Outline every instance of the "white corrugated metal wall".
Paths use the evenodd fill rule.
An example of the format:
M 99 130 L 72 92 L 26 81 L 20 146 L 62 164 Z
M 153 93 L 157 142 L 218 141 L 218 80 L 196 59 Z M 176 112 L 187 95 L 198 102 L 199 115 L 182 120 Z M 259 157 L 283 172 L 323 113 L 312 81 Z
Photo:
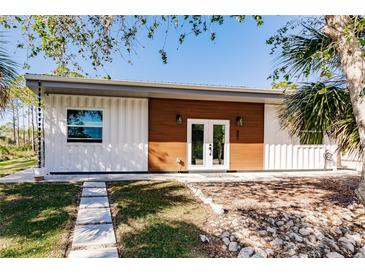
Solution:
M 264 168 L 267 170 L 276 170 L 283 169 L 281 170 L 300 169 L 318 169 L 331 168 L 335 167 L 336 155 L 335 156 L 336 145 L 329 144 L 329 140 L 325 140 L 323 145 L 300 145 L 299 140 L 296 138 L 289 135 L 287 131 L 281 129 L 277 114 L 277 105 L 265 104 L 264 142 L 265 143 L 264 152 Z M 333 154 L 332 161 L 325 161 L 324 153 L 328 151 Z
M 108 171 L 148 171 L 148 99 L 103 97 L 81 96 L 71 95 L 45 95 L 46 104 L 45 115 L 45 158 L 46 168 L 47 172 Z M 66 126 L 66 116 L 67 108 L 96 109 L 103 109 L 103 143 L 67 143 Z
M 342 167 L 344 167 L 360 171 L 362 170 L 362 163 L 359 151 L 354 151 L 352 152 L 348 152 L 343 154 L 341 158 L 341 163 Z

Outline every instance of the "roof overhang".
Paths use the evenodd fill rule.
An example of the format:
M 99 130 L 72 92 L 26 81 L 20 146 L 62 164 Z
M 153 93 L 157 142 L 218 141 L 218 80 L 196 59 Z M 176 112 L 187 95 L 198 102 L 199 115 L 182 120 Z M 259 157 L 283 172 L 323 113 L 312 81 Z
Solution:
M 223 86 L 198 85 L 167 83 L 130 81 L 120 81 L 99 79 L 77 78 L 70 78 L 54 76 L 27 74 L 25 76 L 27 86 L 35 92 L 37 92 L 40 84 L 42 93 L 47 94 L 81 95 L 94 96 L 124 97 L 143 98 L 155 98 L 178 99 L 222 101 L 280 104 L 284 96 L 283 92 L 279 90 L 263 89 Z

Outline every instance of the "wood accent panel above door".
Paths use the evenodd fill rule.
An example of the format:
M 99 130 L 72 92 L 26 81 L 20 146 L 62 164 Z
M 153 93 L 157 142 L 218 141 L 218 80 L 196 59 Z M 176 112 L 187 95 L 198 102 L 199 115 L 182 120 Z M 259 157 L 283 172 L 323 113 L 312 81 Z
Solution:
M 230 141 L 231 145 L 230 154 L 230 169 L 241 170 L 253 169 L 258 170 L 263 169 L 264 116 L 264 104 L 258 103 L 245 103 L 189 100 L 157 99 L 149 99 L 149 128 L 148 132 L 149 138 L 149 171 L 173 171 L 186 170 L 187 162 L 186 164 L 187 120 L 188 118 L 195 119 L 205 119 L 230 120 Z M 236 121 L 237 116 L 243 116 L 243 127 L 237 126 Z M 183 120 L 182 124 L 176 124 L 176 116 L 179 112 L 182 116 Z M 181 166 L 177 162 L 177 158 L 182 161 Z

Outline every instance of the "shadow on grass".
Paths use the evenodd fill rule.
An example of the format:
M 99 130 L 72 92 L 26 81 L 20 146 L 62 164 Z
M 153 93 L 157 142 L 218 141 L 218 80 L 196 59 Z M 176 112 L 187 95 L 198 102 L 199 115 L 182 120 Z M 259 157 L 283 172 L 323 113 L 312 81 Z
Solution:
M 148 258 L 155 257 L 161 258 L 194 257 L 205 257 L 207 256 L 200 246 L 201 244 L 199 238 L 198 239 L 199 232 L 203 233 L 193 224 L 185 222 L 168 222 L 164 223 L 155 223 L 148 226 L 144 230 L 128 233 L 121 238 L 123 244 L 122 257 L 133 257 Z
M 196 200 L 192 198 L 190 193 L 184 186 L 174 182 L 162 182 L 132 182 L 124 184 L 110 184 L 109 189 L 114 207 L 114 218 L 117 229 L 117 237 L 122 257 L 204 257 L 208 256 L 199 239 L 199 234 L 203 233 L 197 225 L 207 216 L 203 212 L 203 207 Z
M 63 255 L 64 241 L 63 237 L 67 234 L 69 229 L 67 226 L 73 213 L 77 195 L 81 187 L 74 184 L 8 184 L 6 185 L 0 185 L 0 236 L 3 246 L 0 246 L 0 257 L 59 257 Z
M 184 193 L 180 192 L 186 191 L 185 187 L 176 183 L 164 182 L 132 182 L 121 185 L 119 184 L 115 184 L 114 191 L 112 186 L 112 194 L 111 199 L 117 203 L 119 212 L 120 212 L 117 217 L 117 224 L 122 223 L 124 224 L 134 220 L 134 219 L 146 217 L 148 215 L 152 215 L 164 210 L 175 207 L 182 206 L 186 204 L 197 202 Z

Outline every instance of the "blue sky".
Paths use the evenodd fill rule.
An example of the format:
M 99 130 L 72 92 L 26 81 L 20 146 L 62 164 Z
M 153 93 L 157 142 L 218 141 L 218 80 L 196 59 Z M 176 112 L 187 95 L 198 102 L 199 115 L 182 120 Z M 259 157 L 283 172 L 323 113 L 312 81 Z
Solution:
M 99 76 L 108 74 L 114 79 L 156 81 L 169 82 L 243 86 L 269 88 L 272 82 L 266 79 L 274 68 L 274 57 L 269 54 L 271 48 L 264 42 L 279 28 L 294 17 L 282 16 L 264 16 L 264 26 L 257 27 L 255 21 L 248 15 L 246 21 L 241 24 L 229 19 L 221 26 L 216 26 L 217 38 L 213 43 L 209 38 L 209 34 L 196 37 L 188 36 L 183 45 L 178 48 L 178 35 L 174 30 L 170 31 L 165 48 L 168 54 L 168 64 L 163 64 L 158 52 L 163 43 L 162 29 L 152 41 L 144 36 L 139 39 L 144 48 L 138 47 L 136 56 L 132 56 L 133 65 L 129 64 L 124 60 L 118 57 L 114 58 L 112 63 L 106 65 L 104 71 L 98 71 Z M 22 38 L 16 30 L 11 30 L 4 33 L 9 42 L 7 46 L 9 53 L 18 63 L 22 64 L 26 58 L 26 51 L 15 47 L 17 40 Z M 30 68 L 25 71 L 20 69 L 19 73 L 49 73 L 56 67 L 52 61 L 40 56 L 29 60 Z M 95 76 L 91 67 L 85 62 L 83 67 L 91 76 Z

